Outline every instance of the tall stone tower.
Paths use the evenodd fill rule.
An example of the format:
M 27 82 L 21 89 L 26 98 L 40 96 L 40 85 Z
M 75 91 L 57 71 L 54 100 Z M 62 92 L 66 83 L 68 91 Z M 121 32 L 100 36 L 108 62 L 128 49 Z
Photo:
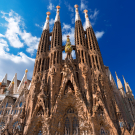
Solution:
M 57 10 L 53 30 L 51 33 L 49 30 L 49 18 L 50 12 L 47 12 L 47 17 L 40 40 L 35 61 L 34 70 L 30 88 L 28 91 L 25 84 L 25 88 L 24 97 L 25 97 L 23 110 L 21 115 L 19 119 L 21 119 L 22 129 L 20 133 L 24 135 L 83 135 L 119 135 L 126 131 L 127 131 L 129 123 L 133 124 L 135 114 L 133 112 L 134 106 L 129 107 L 130 115 L 130 121 L 121 110 L 120 105 L 116 100 L 113 88 L 114 82 L 113 84 L 109 78 L 107 67 L 104 66 L 98 43 L 94 32 L 91 24 L 88 17 L 88 11 L 84 9 L 86 25 L 86 30 L 83 29 L 82 23 L 80 18 L 78 9 L 78 5 L 75 5 L 75 45 L 71 45 L 70 38 L 71 37 L 67 36 L 67 41 L 65 47 L 62 46 L 62 37 L 60 17 L 59 12 L 61 6 L 56 6 Z M 131 89 L 124 79 L 127 93 L 127 98 L 130 99 L 130 103 L 126 99 L 125 106 L 128 102 L 128 107 L 134 99 Z M 62 52 L 65 48 L 66 56 L 65 60 L 62 60 Z M 74 49 L 76 53 L 76 59 L 73 59 L 71 53 Z M 123 92 L 123 88 L 121 88 L 120 92 Z M 121 122 L 123 126 L 121 128 L 120 124 Z M 124 99 L 120 100 L 123 101 Z

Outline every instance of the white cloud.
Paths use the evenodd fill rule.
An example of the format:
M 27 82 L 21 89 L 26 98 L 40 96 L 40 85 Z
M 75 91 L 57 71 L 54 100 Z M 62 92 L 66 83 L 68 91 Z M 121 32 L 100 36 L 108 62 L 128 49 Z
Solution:
M 21 38 L 24 40 L 25 44 L 28 44 L 26 45 L 30 47 L 28 48 L 27 49 L 26 51 L 32 54 L 33 54 L 34 50 L 37 50 L 38 45 L 39 41 L 40 38 L 35 37 L 37 36 L 32 36 L 31 33 L 27 33 L 24 29 L 23 33 L 21 33 Z
M 8 73 L 8 78 L 10 81 L 13 77 L 15 73 L 18 73 L 18 79 L 22 79 L 24 73 L 26 68 L 29 70 L 28 75 L 28 79 L 31 79 L 33 73 L 34 63 L 35 59 L 29 57 L 23 52 L 17 52 L 17 55 L 11 53 L 11 51 L 9 54 L 10 48 L 10 46 L 13 46 L 15 48 L 19 48 L 25 46 L 23 45 L 27 45 L 27 52 L 33 53 L 33 51 L 37 49 L 37 47 L 39 40 L 40 39 L 35 36 L 32 36 L 32 34 L 27 32 L 24 28 L 25 25 L 24 24 L 22 17 L 20 16 L 12 10 L 9 13 L 1 12 L 2 14 L 2 18 L 5 19 L 5 23 L 2 25 L 0 25 L 6 28 L 6 30 L 5 35 L 4 35 L 0 33 L 0 82 L 6 73 Z
M 9 40 L 10 45 L 14 47 L 15 48 L 21 48 L 25 46 L 23 45 L 27 45 L 27 47 L 28 47 L 26 51 L 32 55 L 37 48 L 38 43 L 40 38 L 36 37 L 37 36 L 32 36 L 32 34 L 25 31 L 27 30 L 24 29 L 25 25 L 23 21 L 23 18 L 18 14 L 12 10 L 8 13 L 6 13 L 1 11 L 2 15 L 2 17 L 7 23 L 3 24 L 5 25 L 3 26 L 7 28 L 5 35 L 2 37 L 4 37 Z
M 63 42 L 65 43 L 67 39 L 67 35 L 71 36 L 69 37 L 70 39 L 71 44 L 74 45 L 75 44 L 74 39 L 74 27 L 69 28 L 66 32 L 65 30 L 62 37 Z
M 9 14 L 2 12 L 1 13 L 3 14 L 2 18 L 3 18 L 8 22 L 7 26 L 7 30 L 5 36 L 9 41 L 11 46 L 16 47 L 14 48 L 19 48 L 24 46 L 24 45 L 20 40 L 18 36 L 19 32 L 20 34 L 20 29 L 19 25 L 21 21 L 21 17 L 16 13 L 12 10 L 9 12 Z M 7 16 L 8 14 L 8 18 Z
M 50 25 L 53 25 L 55 20 L 51 18 L 49 22 Z
M 63 31 L 66 30 L 70 29 L 72 27 L 70 25 L 63 23 L 63 28 L 62 29 Z
M 7 42 L 8 41 L 3 40 L 5 39 L 0 38 L 0 55 L 1 55 L 5 56 L 4 55 L 5 50 L 9 50 L 9 48 Z
M 98 13 L 99 15 L 99 10 L 95 9 L 93 15 L 91 13 L 90 18 L 91 19 L 92 19 L 96 20 L 97 18 Z
M 54 9 L 54 5 L 50 2 L 48 7 L 46 8 L 49 10 L 53 10 Z
M 103 36 L 105 32 L 104 31 L 98 32 L 100 31 L 96 31 L 95 33 L 97 40 L 101 38 L 103 37 L 101 36 Z
M 81 0 L 80 10 L 82 11 L 83 10 L 87 9 L 87 1 L 83 0 Z
M 6 36 L 0 33 L 0 37 L 4 37 Z
M 26 68 L 30 71 L 28 74 L 28 78 L 31 79 L 34 65 L 34 62 L 35 60 L 27 56 L 22 52 L 20 52 L 16 55 L 8 53 L 9 47 L 6 40 L 0 38 L 0 76 L 1 74 L 0 78 L 0 82 L 1 81 L 5 74 L 6 73 L 8 73 L 8 79 L 12 79 L 15 73 L 18 73 L 18 77 L 20 80 L 23 76 L 24 72 Z

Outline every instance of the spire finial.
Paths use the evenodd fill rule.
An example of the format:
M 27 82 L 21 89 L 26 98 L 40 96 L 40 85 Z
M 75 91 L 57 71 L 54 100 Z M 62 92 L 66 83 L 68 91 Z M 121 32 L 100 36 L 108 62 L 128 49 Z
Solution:
M 78 7 L 77 3 L 74 7 L 75 7 L 75 11 L 76 13 L 75 18 L 75 22 L 79 20 L 81 21 L 78 10 L 79 5 Z
M 49 30 L 49 15 L 52 13 L 48 12 L 47 13 L 46 12 L 47 16 L 45 24 L 43 30 Z
M 86 29 L 92 26 L 91 25 L 91 24 L 89 20 L 88 16 L 87 12 L 88 14 L 88 10 L 85 9 L 84 11 L 86 20 Z
M 60 19 L 59 12 L 60 6 L 58 5 L 57 7 L 56 5 L 57 11 L 55 19 L 55 22 L 59 21 L 60 23 Z

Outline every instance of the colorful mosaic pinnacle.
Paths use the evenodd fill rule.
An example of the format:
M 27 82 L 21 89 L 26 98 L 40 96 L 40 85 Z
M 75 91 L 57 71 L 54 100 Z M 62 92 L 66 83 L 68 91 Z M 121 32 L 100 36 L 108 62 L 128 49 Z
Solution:
M 67 40 L 65 48 L 65 52 L 67 53 L 71 53 L 72 51 L 71 43 L 69 37 L 69 35 L 67 35 Z

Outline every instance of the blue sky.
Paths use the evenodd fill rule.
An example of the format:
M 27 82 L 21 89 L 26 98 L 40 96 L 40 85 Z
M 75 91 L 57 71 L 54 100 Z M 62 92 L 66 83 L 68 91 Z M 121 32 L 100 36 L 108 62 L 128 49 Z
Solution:
M 11 0 L 1 0 L 0 3 L 0 79 L 1 81 L 5 74 L 8 73 L 8 79 L 12 79 L 15 73 L 17 73 L 18 79 L 22 79 L 24 72 L 27 67 L 28 71 L 28 79 L 32 79 L 32 76 L 38 43 L 40 38 L 46 17 L 46 12 L 49 11 L 51 12 L 50 19 L 50 31 L 52 31 L 54 23 L 56 12 L 56 6 L 59 5 L 61 6 L 60 13 L 60 17 L 63 36 L 63 45 L 65 44 L 66 36 L 69 33 L 72 44 L 74 44 L 74 30 L 75 22 L 74 24 L 75 16 L 75 12 L 74 5 L 77 4 L 79 5 L 79 12 L 83 26 L 85 27 L 85 19 L 83 11 L 84 9 L 88 9 L 88 15 L 97 38 L 103 59 L 105 65 L 109 67 L 112 74 L 115 80 L 115 71 L 116 71 L 123 84 L 122 74 L 125 78 L 128 83 L 129 83 L 135 95 L 135 84 L 134 86 L 135 68 L 134 52 L 135 46 L 135 25 L 135 11 L 134 7 L 135 3 L 134 1 L 120 0 L 68 0 L 70 1 L 62 0 L 38 0 L 40 1 L 34 0 Z

